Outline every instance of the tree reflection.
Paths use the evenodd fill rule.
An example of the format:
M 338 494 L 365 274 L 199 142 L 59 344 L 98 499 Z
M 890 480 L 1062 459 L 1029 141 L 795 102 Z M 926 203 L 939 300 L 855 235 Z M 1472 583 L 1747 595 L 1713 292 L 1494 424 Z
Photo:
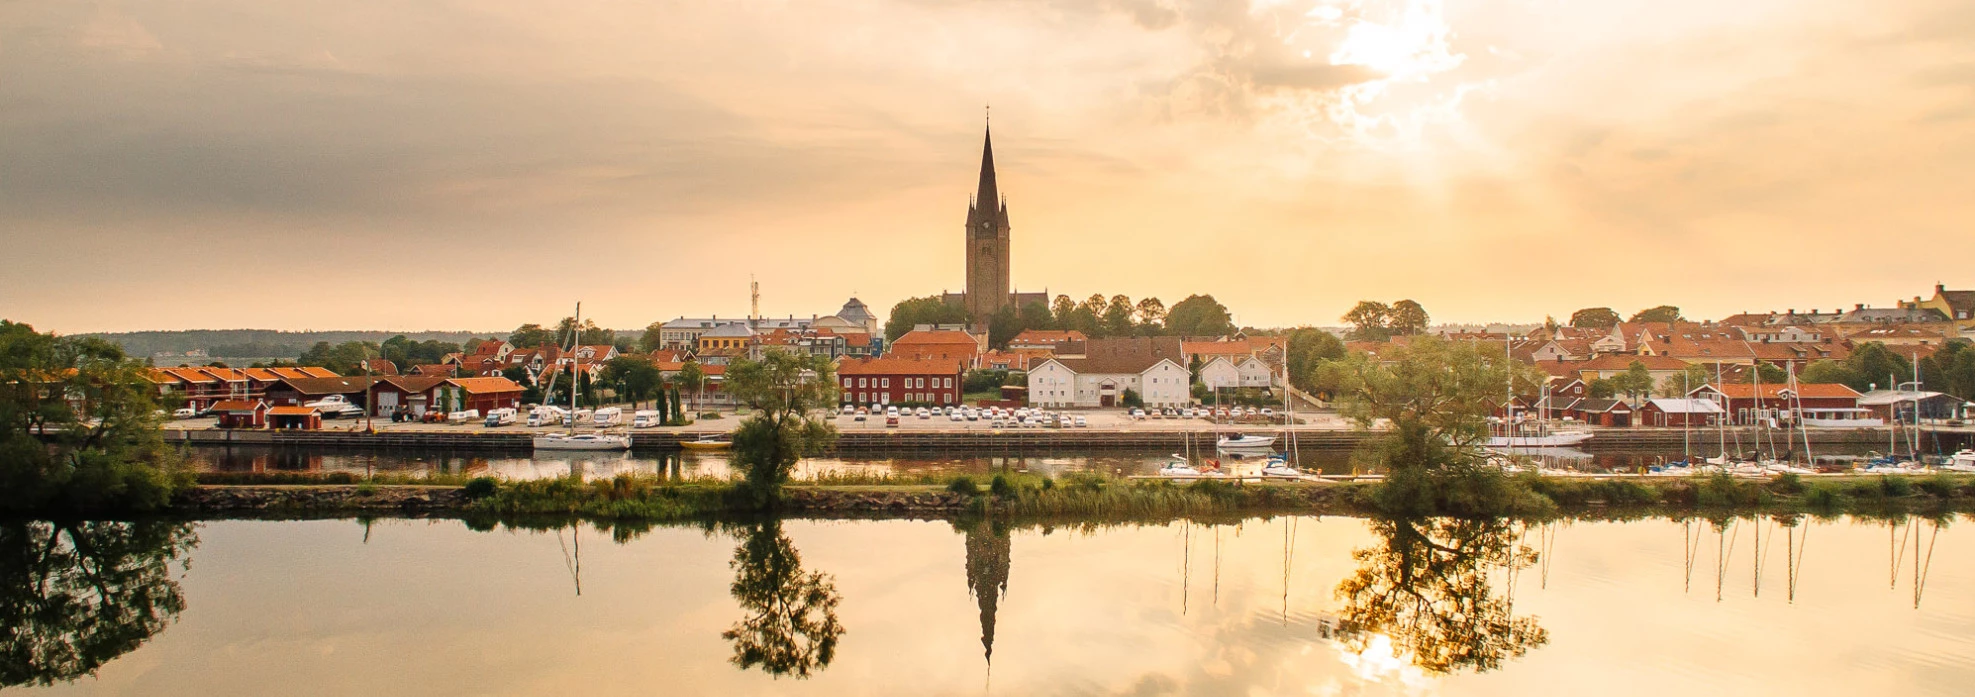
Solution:
M 1363 651 L 1378 634 L 1389 638 L 1396 654 L 1425 670 L 1442 673 L 1463 670 L 1488 671 L 1547 642 L 1547 633 L 1533 617 L 1513 617 L 1512 594 L 1498 596 L 1491 586 L 1491 573 L 1504 570 L 1512 592 L 1514 574 L 1536 562 L 1536 552 L 1514 540 L 1512 525 L 1502 520 L 1418 519 L 1380 519 L 1372 524 L 1384 544 L 1354 551 L 1358 571 L 1340 583 L 1336 593 L 1346 603 L 1338 627 L 1352 651 Z
M 781 530 L 779 521 L 769 521 L 750 526 L 730 565 L 736 572 L 730 591 L 747 615 L 721 635 L 734 644 L 732 662 L 743 668 L 757 667 L 774 676 L 792 675 L 803 679 L 826 668 L 833 659 L 836 644 L 843 631 L 835 612 L 841 598 L 830 575 L 819 572 L 804 572 L 799 554 Z
M 0 523 L 0 687 L 53 684 L 91 674 L 106 662 L 133 650 L 174 621 L 185 605 L 181 589 L 170 573 L 175 560 L 184 568 L 197 541 L 192 523 L 98 521 L 62 523 L 38 522 Z
M 968 586 L 978 605 L 985 659 L 991 664 L 998 601 L 1006 594 L 1010 570 L 1011 540 L 1006 525 L 983 519 L 965 529 L 966 575 Z

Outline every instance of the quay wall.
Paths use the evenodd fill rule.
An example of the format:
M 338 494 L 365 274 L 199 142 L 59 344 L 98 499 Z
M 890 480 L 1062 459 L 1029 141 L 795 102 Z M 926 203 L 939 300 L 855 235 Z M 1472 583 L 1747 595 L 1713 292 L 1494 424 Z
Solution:
M 834 450 L 840 453 L 873 452 L 1029 452 L 1043 450 L 1180 450 L 1190 438 L 1195 445 L 1212 444 L 1219 433 L 1211 430 L 1154 429 L 1093 429 L 943 430 L 902 429 L 845 431 L 840 434 Z M 215 446 L 242 445 L 298 447 L 397 448 L 478 451 L 531 451 L 533 432 L 515 430 L 397 430 L 368 433 L 357 431 L 264 431 L 207 429 L 164 431 L 168 442 Z M 1680 429 L 1627 428 L 1598 430 L 1596 437 L 1577 448 L 1589 452 L 1641 449 L 1679 449 L 1684 439 Z M 1350 450 L 1363 444 L 1376 434 L 1362 430 L 1298 430 L 1295 438 L 1301 450 Z M 726 432 L 710 431 L 645 431 L 632 433 L 634 451 L 681 451 L 681 442 Z M 1885 430 L 1812 430 L 1811 445 L 1883 446 L 1888 440 Z M 1971 434 L 1951 431 L 1938 434 L 1945 450 L 1965 447 Z M 1706 449 L 1719 439 L 1717 433 L 1692 431 L 1685 434 L 1696 448 Z M 1753 443 L 1754 431 L 1745 429 L 1729 434 L 1731 443 L 1738 434 L 1742 443 Z M 1931 446 L 1935 434 L 1929 433 L 1922 440 Z

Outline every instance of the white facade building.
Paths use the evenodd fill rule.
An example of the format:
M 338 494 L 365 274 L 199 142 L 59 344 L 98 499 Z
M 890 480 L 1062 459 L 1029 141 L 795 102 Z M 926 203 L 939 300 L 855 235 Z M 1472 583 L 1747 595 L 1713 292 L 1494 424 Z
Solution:
M 1190 403 L 1191 374 L 1182 363 L 1179 341 L 1174 337 L 1099 339 L 1089 341 L 1084 358 L 1051 358 L 1031 367 L 1028 376 L 1029 402 L 1035 406 L 1088 408 L 1122 406 L 1126 390 L 1138 394 L 1145 404 L 1152 407 L 1183 406 Z

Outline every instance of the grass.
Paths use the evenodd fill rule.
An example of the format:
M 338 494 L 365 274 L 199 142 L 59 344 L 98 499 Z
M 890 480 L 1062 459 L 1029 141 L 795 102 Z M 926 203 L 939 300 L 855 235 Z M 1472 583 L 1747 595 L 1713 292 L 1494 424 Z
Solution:
M 1256 482 L 1133 480 L 1081 472 L 1054 478 L 1038 474 L 1004 473 L 989 476 L 928 474 L 838 475 L 788 486 L 771 507 L 849 514 L 889 514 L 905 496 L 952 515 L 990 513 L 1043 518 L 1099 520 L 1284 513 L 1373 514 L 1385 509 L 1380 482 Z M 1413 499 L 1429 515 L 1499 515 L 1543 517 L 1560 514 L 1652 515 L 1769 513 L 1856 514 L 1975 510 L 1975 476 L 1955 474 L 1834 478 L 1786 476 L 1763 480 L 1718 476 L 1683 478 L 1548 478 L 1529 473 L 1492 479 L 1488 491 L 1476 494 L 1442 488 Z M 356 485 L 367 495 L 381 486 L 434 484 L 465 487 L 467 494 L 461 513 L 471 516 L 580 516 L 598 519 L 641 521 L 703 520 L 761 513 L 738 481 L 670 478 L 630 474 L 590 481 L 568 478 L 508 482 L 453 474 L 434 477 L 381 476 L 368 481 L 350 473 L 249 475 L 242 473 L 200 474 L 203 485 L 278 484 Z M 929 493 L 938 503 L 925 504 Z

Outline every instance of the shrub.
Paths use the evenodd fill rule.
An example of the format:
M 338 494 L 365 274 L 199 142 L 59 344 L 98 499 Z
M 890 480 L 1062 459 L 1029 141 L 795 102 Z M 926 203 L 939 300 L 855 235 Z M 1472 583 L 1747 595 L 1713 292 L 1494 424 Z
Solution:
M 1951 476 L 1937 473 L 1933 476 L 1918 481 L 1917 486 L 1925 493 L 1940 498 L 1950 498 L 1957 494 L 1959 489 L 1959 482 Z
M 371 496 L 376 494 L 378 490 L 377 485 L 371 482 L 364 482 L 357 485 L 356 490 L 357 494 L 361 496 Z
M 1911 480 L 1905 477 L 1881 476 L 1879 484 L 1882 494 L 1888 497 L 1903 497 L 1911 495 L 1913 488 L 1913 484 Z
M 1842 495 L 1836 487 L 1823 483 L 1819 483 L 1810 487 L 1803 496 L 1806 506 L 1817 509 L 1824 510 L 1835 509 L 1842 501 Z
M 980 493 L 980 489 L 976 482 L 970 477 L 966 476 L 962 476 L 954 479 L 947 485 L 947 491 L 968 496 L 978 496 Z
M 1777 492 L 1794 495 L 1802 493 L 1806 489 L 1800 476 L 1793 472 L 1786 472 L 1775 478 L 1771 483 L 1771 488 Z
M 990 481 L 989 491 L 995 496 L 1001 498 L 1006 498 L 1015 496 L 1019 493 L 1018 489 L 1007 477 L 997 474 Z
M 470 499 L 481 499 L 494 495 L 498 490 L 498 482 L 493 478 L 484 476 L 475 478 L 467 482 L 463 488 L 465 495 Z

